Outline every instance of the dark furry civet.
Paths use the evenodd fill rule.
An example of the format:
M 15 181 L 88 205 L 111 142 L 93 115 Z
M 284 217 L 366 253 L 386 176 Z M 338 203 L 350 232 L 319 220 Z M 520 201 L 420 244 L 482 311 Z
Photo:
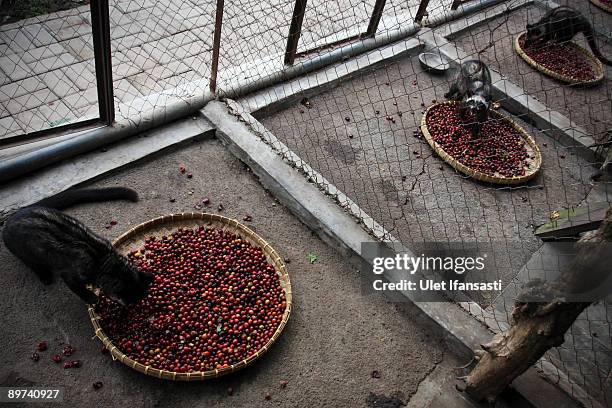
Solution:
M 144 296 L 151 280 L 151 275 L 141 272 L 128 262 L 126 258 L 117 252 L 109 241 L 97 235 L 78 220 L 58 210 L 80 203 L 120 200 L 138 201 L 138 194 L 130 188 L 114 188 L 69 190 L 18 211 L 7 219 L 3 231 L 3 239 L 8 249 L 35 272 L 43 283 L 50 284 L 59 276 L 71 290 L 87 303 L 96 303 L 97 297 L 85 287 L 90 284 L 101 289 L 107 296 L 123 304 L 135 303 Z
M 606 58 L 600 51 L 596 42 L 592 26 L 588 20 L 578 11 L 570 7 L 565 6 L 561 6 L 551 10 L 542 17 L 539 21 L 534 24 L 527 24 L 526 28 L 527 32 L 525 40 L 525 47 L 544 44 L 548 42 L 563 43 L 570 41 L 579 33 L 583 33 L 590 47 L 597 58 L 607 65 L 612 65 L 612 61 Z
M 486 64 L 479 60 L 469 60 L 462 63 L 458 73 L 448 92 L 444 96 L 448 99 L 462 101 L 461 110 L 464 116 L 470 111 L 476 119 L 472 126 L 472 133 L 476 135 L 480 133 L 483 125 L 488 119 L 488 115 L 491 101 L 491 77 L 490 72 Z

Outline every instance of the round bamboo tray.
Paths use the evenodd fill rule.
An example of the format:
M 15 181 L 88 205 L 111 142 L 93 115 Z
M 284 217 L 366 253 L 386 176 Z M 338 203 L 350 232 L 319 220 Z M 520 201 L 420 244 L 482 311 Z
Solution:
M 203 225 L 207 227 L 226 230 L 236 234 L 253 245 L 261 248 L 270 264 L 274 266 L 279 277 L 281 286 L 285 293 L 286 299 L 286 308 L 281 321 L 273 336 L 263 347 L 248 358 L 230 366 L 209 371 L 186 373 L 180 373 L 157 369 L 137 362 L 126 355 L 113 344 L 103 331 L 99 323 L 100 316 L 96 313 L 92 305 L 88 305 L 88 311 L 96 336 L 101 340 L 105 348 L 109 350 L 113 358 L 133 369 L 147 375 L 163 379 L 181 381 L 194 381 L 215 378 L 234 372 L 251 364 L 265 353 L 279 337 L 289 318 L 291 310 L 292 296 L 290 280 L 284 263 L 282 259 L 269 243 L 247 227 L 236 220 L 214 214 L 202 213 L 183 213 L 164 216 L 150 220 L 135 227 L 126 232 L 116 239 L 113 244 L 120 253 L 124 254 L 142 247 L 145 237 L 168 235 L 180 227 L 187 228 L 193 228 Z
M 517 130 L 524 140 L 526 144 L 527 153 L 535 158 L 531 160 L 528 168 L 523 176 L 506 177 L 498 174 L 487 174 L 463 164 L 450 155 L 434 140 L 427 127 L 427 116 L 430 110 L 435 106 L 443 104 L 455 104 L 460 103 L 455 101 L 449 101 L 429 106 L 421 120 L 421 130 L 428 143 L 434 151 L 445 161 L 455 169 L 468 176 L 477 180 L 490 183 L 506 185 L 514 185 L 526 182 L 536 176 L 541 166 L 542 158 L 540 150 L 532 136 L 527 133 L 524 129 L 505 116 L 491 109 L 489 118 L 495 120 L 503 120 Z
M 547 68 L 536 61 L 524 52 L 520 45 L 519 40 L 525 33 L 523 32 L 514 38 L 514 48 L 518 55 L 531 66 L 544 74 L 567 84 L 587 86 L 595 85 L 603 80 L 605 75 L 605 71 L 602 62 L 598 59 L 590 52 L 574 42 L 570 42 L 568 45 L 583 55 L 589 61 L 595 72 L 596 78 L 591 80 L 583 81 L 577 80 L 569 76 L 558 73 Z
M 591 3 L 605 11 L 609 13 L 612 13 L 612 4 L 607 4 L 599 0 L 590 0 L 591 2 Z

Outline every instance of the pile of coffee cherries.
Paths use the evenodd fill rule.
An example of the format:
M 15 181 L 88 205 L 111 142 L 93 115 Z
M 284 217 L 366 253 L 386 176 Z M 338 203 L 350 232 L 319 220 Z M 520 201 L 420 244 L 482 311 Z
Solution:
M 577 81 L 587 81 L 596 79 L 596 74 L 592 65 L 588 59 L 580 52 L 568 44 L 558 44 L 549 42 L 541 45 L 535 45 L 525 48 L 525 33 L 519 37 L 519 44 L 524 52 L 533 60 L 552 71 L 564 76 L 569 77 Z
M 128 254 L 128 258 L 141 269 L 154 274 L 154 280 L 144 298 L 135 305 L 124 307 L 102 296 L 96 306 L 102 329 L 116 346 L 129 357 L 142 364 L 159 369 L 182 373 L 222 369 L 250 357 L 268 343 L 281 323 L 286 307 L 286 297 L 275 268 L 267 262 L 264 252 L 232 232 L 201 226 L 195 229 L 180 228 L 169 236 L 147 238 L 143 247 Z
M 449 155 L 464 165 L 486 174 L 506 177 L 523 176 L 530 165 L 530 159 L 523 139 L 520 133 L 506 121 L 490 118 L 483 126 L 479 134 L 472 134 L 471 125 L 476 119 L 468 114 L 464 117 L 461 115 L 458 102 L 453 104 L 441 104 L 435 105 L 428 110 L 426 121 L 428 130 L 434 140 Z

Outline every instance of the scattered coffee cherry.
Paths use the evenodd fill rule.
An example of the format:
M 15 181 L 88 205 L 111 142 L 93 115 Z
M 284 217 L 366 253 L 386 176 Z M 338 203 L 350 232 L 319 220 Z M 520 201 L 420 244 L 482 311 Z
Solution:
M 42 341 L 38 343 L 37 350 L 41 352 L 46 351 L 48 348 L 48 343 L 46 341 Z
M 578 81 L 587 81 L 596 79 L 596 74 L 592 65 L 586 57 L 579 51 L 568 44 L 560 44 L 549 42 L 542 44 L 535 44 L 529 47 L 525 48 L 525 33 L 519 39 L 519 44 L 524 52 L 532 59 L 541 65 L 557 73 Z
M 414 86 L 418 85 L 416 84 L 418 83 L 416 79 L 412 81 L 412 85 Z
M 284 261 L 285 264 L 289 264 L 291 263 L 291 259 L 289 258 L 285 258 Z
M 348 135 L 349 139 L 353 139 L 355 137 L 351 134 Z
M 565 159 L 567 157 L 563 154 L 561 154 L 558 156 L 562 159 Z
M 224 206 L 221 204 L 219 204 L 217 208 L 219 212 L 222 212 L 224 210 Z
M 74 360 L 70 362 L 71 366 L 71 368 L 77 368 L 81 367 L 81 361 L 79 360 Z
M 243 220 L 247 222 L 251 222 L 252 221 L 252 217 L 249 215 L 245 215 L 243 218 Z
M 68 345 L 64 347 L 62 353 L 66 356 L 71 356 L 74 352 L 75 351 L 73 347 L 69 345 Z
M 70 362 L 66 362 L 63 364 L 63 368 L 66 369 L 68 369 L 72 367 L 72 364 Z
M 39 352 L 33 352 L 31 356 L 31 358 L 33 361 L 38 362 L 40 358 L 39 354 L 37 353 Z
M 193 179 L 193 175 L 194 174 L 191 173 L 187 174 L 187 178 L 191 179 L 192 177 Z
M 400 111 L 398 111 L 397 114 L 399 117 L 402 117 L 403 113 Z
M 228 387 L 227 390 L 227 394 L 228 396 L 232 396 L 234 392 L 233 388 L 232 387 Z
M 98 390 L 102 388 L 103 387 L 103 383 L 100 381 L 96 381 L 98 382 L 94 382 L 92 385 L 95 390 Z
M 427 126 L 435 142 L 448 154 L 466 166 L 484 173 L 497 175 L 505 177 L 523 176 L 530 163 L 525 143 L 520 133 L 506 121 L 498 120 L 489 120 L 483 126 L 479 135 L 472 135 L 470 123 L 474 122 L 474 117 L 461 118 L 458 104 L 441 104 L 432 106 L 427 116 Z
M 62 360 L 61 356 L 56 354 L 57 355 L 52 356 L 52 361 L 54 361 L 54 362 L 59 364 Z
M 115 220 L 111 220 L 110 223 L 110 225 L 114 226 L 118 224 L 119 223 Z
M 373 370 L 371 374 L 371 377 L 377 379 L 381 378 L 381 375 L 379 371 L 377 370 Z
M 288 383 L 288 381 L 286 380 L 281 380 L 279 384 L 281 389 L 285 389 L 287 387 Z
M 211 203 L 210 202 L 209 198 L 205 198 L 202 200 L 202 204 L 207 206 Z
M 186 171 L 186 167 L 184 165 L 180 165 L 179 167 L 179 171 L 184 174 Z
M 269 342 L 281 322 L 286 306 L 286 299 L 275 268 L 269 264 L 263 251 L 229 231 L 202 226 L 194 229 L 179 228 L 168 236 L 146 238 L 142 247 L 128 254 L 128 259 L 142 270 L 153 274 L 154 278 L 146 296 L 135 304 L 125 307 L 102 295 L 95 307 L 100 317 L 101 327 L 116 347 L 135 361 L 159 369 L 182 373 L 222 369 L 252 356 Z
M 345 117 L 345 121 L 348 122 L 350 122 L 350 117 Z
M 176 199 L 175 198 L 171 198 L 170 197 L 169 202 L 172 203 L 176 202 Z
M 266 401 L 270 401 L 272 398 L 271 394 L 267 393 L 264 397 Z

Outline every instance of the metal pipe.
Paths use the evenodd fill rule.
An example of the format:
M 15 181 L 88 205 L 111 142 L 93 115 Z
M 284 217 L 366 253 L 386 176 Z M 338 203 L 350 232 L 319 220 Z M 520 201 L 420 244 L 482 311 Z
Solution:
M 481 9 L 493 6 L 502 3 L 506 2 L 508 0 L 479 0 L 479 1 L 466 4 L 459 6 L 459 8 L 455 10 L 450 10 L 440 15 L 435 15 L 431 18 L 428 18 L 427 25 L 429 27 L 436 27 L 445 23 L 452 20 L 460 18 L 464 16 L 480 10 Z
M 118 141 L 125 138 L 151 129 L 155 127 L 184 117 L 197 111 L 215 97 L 211 92 L 204 92 L 199 97 L 195 97 L 191 100 L 160 107 L 145 114 L 137 120 L 124 120 L 120 122 L 115 122 L 113 125 L 90 130 L 77 137 L 53 144 L 0 162 L 0 183 L 4 183 L 19 176 L 39 169 L 50 164 L 69 158 L 78 154 L 84 153 Z
M 316 70 L 366 52 L 379 47 L 404 39 L 417 33 L 420 28 L 417 24 L 412 23 L 408 23 L 403 28 L 380 34 L 372 38 L 366 38 L 355 43 L 345 45 L 337 48 L 325 54 L 319 55 L 307 60 L 291 66 L 287 66 L 282 70 L 250 82 L 242 81 L 233 86 L 226 87 L 229 89 L 219 91 L 219 96 L 229 98 L 237 98 L 275 84 L 281 81 L 285 81 L 306 73 Z
M 212 93 L 216 93 L 217 83 L 217 79 L 219 59 L 220 47 L 222 24 L 223 15 L 224 7 L 224 0 L 217 0 L 216 7 L 216 13 L 214 34 L 213 43 L 213 49 L 211 71 L 211 76 L 210 81 L 209 88 Z

